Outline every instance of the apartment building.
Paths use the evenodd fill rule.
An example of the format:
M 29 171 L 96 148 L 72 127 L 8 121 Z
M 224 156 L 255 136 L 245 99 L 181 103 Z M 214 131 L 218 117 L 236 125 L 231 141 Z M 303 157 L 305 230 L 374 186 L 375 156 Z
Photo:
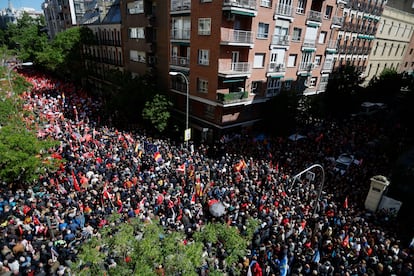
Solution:
M 98 4 L 106 2 L 110 2 L 112 0 L 45 0 L 42 5 L 43 12 L 45 16 L 45 19 L 48 30 L 49 38 L 55 38 L 56 34 L 69 28 L 73 26 L 76 26 L 84 24 L 83 20 L 86 13 L 94 11 L 98 8 Z
M 374 77 L 380 75 L 383 70 L 387 68 L 395 70 L 399 72 L 404 68 L 404 58 L 409 50 L 410 41 L 414 30 L 414 15 L 409 13 L 385 6 L 379 25 L 373 47 L 370 54 L 368 66 L 365 74 L 366 76 L 365 85 Z
M 213 129 L 217 133 L 240 127 L 247 127 L 262 119 L 261 111 L 264 103 L 284 90 L 307 95 L 324 92 L 338 52 L 337 36 L 343 23 L 342 14 L 343 6 L 340 1 L 330 0 L 224 0 L 220 1 L 204 0 L 199 1 L 181 0 L 170 0 L 170 10 L 171 26 L 169 64 L 170 71 L 180 72 L 186 76 L 178 75 L 171 76 L 171 94 L 178 110 L 184 111 L 186 106 L 186 85 L 188 80 L 189 88 L 190 123 L 193 129 L 210 133 Z
M 119 0 L 113 0 L 111 1 L 106 1 L 98 8 L 85 13 L 82 19 L 84 26 L 89 28 L 93 36 L 90 41 L 91 43 L 83 45 L 83 58 L 85 66 L 89 73 L 84 79 L 84 85 L 87 85 L 92 91 L 101 92 L 111 85 L 108 81 L 108 75 L 113 70 L 124 71 L 124 58 L 122 46 L 121 21 L 121 16 Z
M 406 72 L 412 74 L 413 74 L 414 70 L 414 35 L 412 35 L 411 38 L 409 45 L 408 45 L 406 53 L 401 63 L 400 69 L 399 72 Z
M 338 34 L 339 48 L 339 54 L 336 66 L 341 66 L 346 64 L 355 66 L 362 77 L 367 67 L 369 54 L 372 49 L 382 12 L 386 2 L 385 0 L 351 0 L 344 4 L 343 15 L 343 25 Z

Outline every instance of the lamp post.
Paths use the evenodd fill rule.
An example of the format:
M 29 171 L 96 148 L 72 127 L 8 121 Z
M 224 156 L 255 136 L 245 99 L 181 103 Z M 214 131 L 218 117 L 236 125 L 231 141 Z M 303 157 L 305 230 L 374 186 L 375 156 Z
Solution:
M 317 207 L 321 194 L 324 185 L 325 179 L 325 172 L 323 166 L 319 164 L 314 164 L 294 176 L 293 177 L 294 182 L 293 180 L 292 186 L 294 184 L 295 180 L 303 174 L 311 170 L 316 167 L 321 169 L 322 173 L 322 177 L 317 196 L 317 198 L 315 201 L 313 211 L 313 216 L 315 216 Z
M 189 81 L 186 75 L 181 72 L 174 71 L 170 71 L 168 75 L 175 76 L 179 75 L 185 80 L 186 84 L 186 127 L 184 136 L 185 144 L 186 149 L 188 149 L 188 141 L 191 137 L 191 132 L 189 128 Z
M 13 86 L 11 80 L 11 71 L 15 68 L 19 66 L 32 66 L 33 64 L 33 62 L 23 62 L 21 63 L 17 63 L 12 66 L 8 69 L 8 73 L 7 77 L 9 84 L 12 95 L 14 96 Z

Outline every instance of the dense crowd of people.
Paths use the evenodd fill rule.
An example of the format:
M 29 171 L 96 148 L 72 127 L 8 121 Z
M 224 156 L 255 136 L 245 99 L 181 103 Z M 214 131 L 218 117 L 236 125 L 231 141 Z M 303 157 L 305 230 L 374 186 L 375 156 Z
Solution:
M 398 124 L 385 127 L 375 121 L 352 118 L 342 122 L 317 121 L 300 129 L 305 139 L 275 138 L 245 133 L 227 136 L 213 144 L 193 144 L 188 149 L 167 139 L 155 139 L 146 135 L 145 131 L 122 131 L 102 124 L 100 100 L 91 98 L 81 89 L 39 73 L 27 72 L 23 75 L 33 86 L 30 92 L 24 93 L 25 108 L 34 114 L 25 118 L 28 125 L 36 125 L 39 140 L 50 137 L 60 142 L 59 146 L 50 150 L 52 158 L 66 160 L 56 171 L 45 173 L 33 187 L 11 191 L 2 190 L 0 198 L 0 275 L 70 275 L 70 263 L 75 261 L 80 245 L 90 237 L 99 235 L 99 230 L 106 225 L 108 216 L 114 212 L 121 214 L 123 218 L 137 217 L 146 221 L 159 220 L 164 227 L 190 236 L 213 218 L 243 230 L 249 217 L 257 218 L 260 223 L 245 257 L 235 264 L 226 264 L 224 259 L 227 254 L 222 246 L 205 245 L 204 264 L 199 270 L 200 275 L 207 275 L 213 268 L 229 275 L 236 269 L 244 275 L 413 275 L 414 243 L 403 241 L 397 236 L 398 223 L 386 212 L 372 213 L 365 210 L 363 205 L 369 186 L 370 177 L 380 174 L 389 176 L 390 166 L 387 156 L 376 154 L 375 138 L 388 136 L 397 145 L 402 142 L 403 130 Z M 332 158 L 344 152 L 352 152 L 359 161 L 342 174 L 335 170 Z M 326 179 L 319 199 L 320 172 L 315 169 L 315 180 L 304 176 L 294 180 L 293 175 L 316 163 L 325 167 Z M 225 208 L 221 214 L 211 213 L 205 205 L 213 202 L 221 203 Z M 116 260 L 108 260 L 108 267 L 116 266 Z

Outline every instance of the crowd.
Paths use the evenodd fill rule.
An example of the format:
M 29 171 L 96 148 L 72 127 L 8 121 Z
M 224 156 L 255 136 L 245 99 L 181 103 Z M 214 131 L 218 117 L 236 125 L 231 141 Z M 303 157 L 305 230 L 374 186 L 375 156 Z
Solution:
M 75 261 L 81 243 L 98 233 L 99 229 L 106 225 L 108 216 L 114 212 L 121 214 L 123 218 L 136 217 L 149 221 L 159 220 L 164 227 L 190 235 L 214 217 L 243 231 L 248 217 L 256 218 L 261 222 L 245 257 L 236 264 L 225 264 L 226 251 L 222 247 L 206 245 L 201 275 L 208 275 L 208 270 L 214 268 L 230 275 L 235 267 L 246 275 L 413 275 L 412 266 L 414 260 L 413 243 L 400 240 L 397 234 L 398 223 L 385 213 L 369 213 L 362 207 L 369 187 L 369 178 L 378 174 L 389 175 L 390 166 L 387 156 L 378 156 L 373 141 L 378 137 L 389 137 L 399 144 L 403 130 L 397 124 L 385 127 L 370 120 L 361 121 L 353 118 L 343 122 L 320 122 L 301 129 L 306 139 L 293 140 L 283 137 L 274 138 L 244 134 L 232 136 L 212 144 L 193 145 L 188 149 L 169 140 L 151 138 L 143 131 L 122 131 L 102 124 L 100 99 L 90 99 L 82 89 L 38 73 L 29 72 L 23 75 L 33 86 L 32 90 L 24 94 L 25 109 L 33 111 L 33 115 L 25 118 L 28 125 L 36 125 L 39 140 L 50 136 L 61 143 L 50 151 L 51 157 L 66 160 L 56 171 L 45 173 L 33 187 L 14 191 L 2 190 L 0 198 L 0 275 L 70 275 L 70 264 Z M 322 164 L 326 172 L 326 179 L 319 201 L 318 196 L 320 172 L 315 171 L 316 182 L 303 176 L 299 181 L 291 177 L 314 163 Z M 343 175 L 334 170 L 331 157 L 336 157 L 343 152 L 353 152 L 359 162 L 350 166 L 349 170 Z M 205 208 L 205 202 L 221 202 L 225 208 L 224 214 L 214 215 Z M 109 266 L 117 265 L 114 260 L 108 261 Z

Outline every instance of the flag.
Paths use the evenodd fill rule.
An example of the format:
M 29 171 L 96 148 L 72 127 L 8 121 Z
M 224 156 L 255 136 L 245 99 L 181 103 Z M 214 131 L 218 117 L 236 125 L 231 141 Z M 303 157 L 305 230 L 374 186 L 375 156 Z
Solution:
M 318 249 L 315 249 L 315 252 L 312 258 L 312 262 L 315 263 L 319 263 L 320 259 L 320 253 Z
M 80 187 L 76 176 L 75 175 L 73 169 L 72 171 L 73 185 L 75 190 L 78 191 L 80 191 Z
M 185 173 L 185 164 L 184 162 L 181 166 L 180 164 L 176 170 L 178 172 Z
M 244 160 L 243 159 L 241 160 L 236 164 L 234 166 L 234 170 L 238 172 L 245 168 L 247 166 Z
M 349 236 L 347 235 L 344 239 L 342 243 L 343 248 L 344 247 L 348 247 L 349 243 Z
M 344 201 L 343 207 L 346 209 L 348 209 L 348 198 L 347 195 Z
M 154 159 L 156 162 L 160 162 L 164 159 L 162 159 L 162 156 L 158 151 L 154 153 Z
M 279 266 L 280 270 L 280 276 L 286 276 L 288 272 L 288 261 L 287 254 L 285 254 L 283 258 L 280 262 Z
M 193 193 L 191 200 L 192 201 L 189 203 L 194 204 L 196 203 L 196 193 Z

